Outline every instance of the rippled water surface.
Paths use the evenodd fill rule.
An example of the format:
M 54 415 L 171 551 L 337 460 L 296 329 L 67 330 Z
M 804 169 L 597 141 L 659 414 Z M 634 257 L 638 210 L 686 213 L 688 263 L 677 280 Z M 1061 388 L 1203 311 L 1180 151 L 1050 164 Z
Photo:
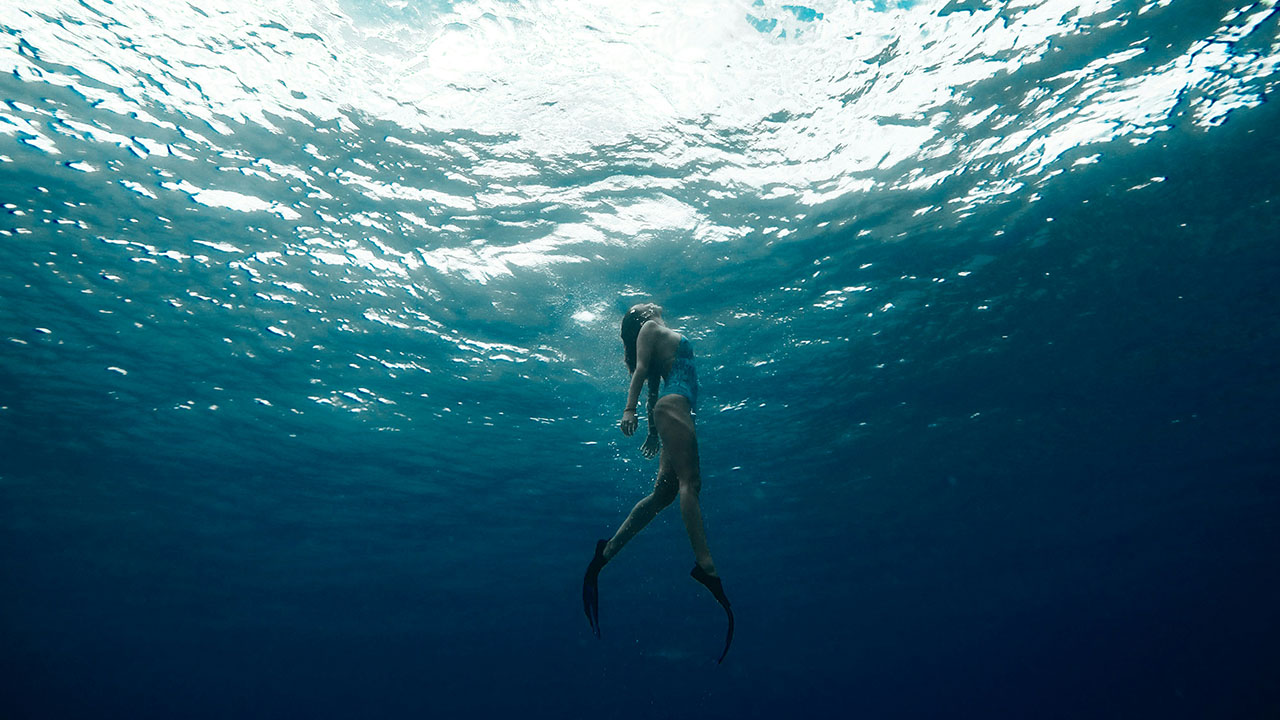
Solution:
M 755 717 L 842 713 L 878 717 L 1274 717 L 1280 710 L 1277 444 L 1280 270 L 1275 92 L 1280 81 L 1280 20 L 1274 0 L 872 0 L 638 3 L 357 0 L 172 3 L 49 0 L 0 4 L 0 658 L 4 717 L 458 716 Z M 689 551 L 678 516 L 662 517 L 601 576 L 603 640 L 591 638 L 576 592 L 595 538 L 609 533 L 647 488 L 654 469 L 615 428 L 627 381 L 617 336 L 622 310 L 652 298 L 698 352 L 704 509 L 719 568 L 738 612 L 738 639 L 724 666 L 713 666 L 724 619 L 686 575 Z

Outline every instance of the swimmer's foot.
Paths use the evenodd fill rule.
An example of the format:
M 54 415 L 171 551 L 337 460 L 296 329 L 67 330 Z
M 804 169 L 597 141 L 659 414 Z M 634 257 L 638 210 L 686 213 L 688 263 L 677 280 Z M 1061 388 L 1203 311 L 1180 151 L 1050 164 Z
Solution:
M 607 561 L 604 557 L 604 551 L 609 541 L 601 539 L 597 542 L 595 555 L 587 567 L 583 582 L 583 603 L 584 611 L 591 625 L 594 635 L 599 638 L 600 634 L 598 614 L 598 574 Z
M 725 648 L 717 663 L 722 663 L 729 650 L 732 641 L 734 630 L 734 616 L 728 599 L 723 589 L 722 583 L 719 577 L 709 574 L 696 564 L 689 575 L 710 590 L 715 598 L 722 606 L 727 614 L 728 624 Z

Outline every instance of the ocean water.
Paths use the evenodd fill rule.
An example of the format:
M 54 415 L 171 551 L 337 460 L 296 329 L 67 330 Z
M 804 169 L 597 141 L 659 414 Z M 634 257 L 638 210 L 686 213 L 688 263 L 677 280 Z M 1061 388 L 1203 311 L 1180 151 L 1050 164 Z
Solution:
M 592 718 L 1280 718 L 1280 421 L 1280 142 L 1280 20 L 1274 0 L 866 0 L 646 3 L 359 0 L 169 3 L 5 0 L 0 6 L 0 713 L 1 718 L 587 717 Z M 601 640 L 590 636 L 578 589 L 596 537 L 607 536 L 649 487 L 655 468 L 616 427 L 627 381 L 617 332 L 622 310 L 641 299 L 659 301 L 698 352 L 704 512 L 717 564 L 737 613 L 736 644 L 721 666 L 722 610 L 687 574 L 693 560 L 676 511 L 662 515 L 601 574 Z

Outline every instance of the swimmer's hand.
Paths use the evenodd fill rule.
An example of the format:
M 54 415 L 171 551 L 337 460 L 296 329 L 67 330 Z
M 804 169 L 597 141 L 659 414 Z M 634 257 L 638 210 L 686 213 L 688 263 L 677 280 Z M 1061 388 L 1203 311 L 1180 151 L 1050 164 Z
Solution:
M 622 432 L 625 436 L 630 437 L 636 430 L 638 426 L 638 420 L 635 410 L 625 410 L 619 425 Z
M 654 433 L 648 435 L 646 440 L 641 449 L 643 456 L 648 459 L 651 459 L 657 455 L 660 449 L 660 440 L 658 434 Z

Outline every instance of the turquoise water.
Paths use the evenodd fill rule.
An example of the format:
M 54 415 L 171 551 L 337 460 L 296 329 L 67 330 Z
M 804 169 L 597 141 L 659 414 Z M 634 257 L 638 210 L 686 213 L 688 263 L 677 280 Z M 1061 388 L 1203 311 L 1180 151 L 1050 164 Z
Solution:
M 1278 367 L 1278 288 L 1280 19 L 1273 2 L 1191 0 L 600 3 L 349 1 L 172 4 L 53 0 L 0 13 L 0 678 L 0 714 L 7 718 L 531 716 L 536 717 L 1276 717 L 1280 712 Z M 596 537 L 607 536 L 649 486 L 655 469 L 616 428 L 627 381 L 617 329 L 626 306 L 652 298 L 696 345 L 704 508 L 716 561 L 738 616 L 734 649 L 718 667 L 724 615 L 687 573 L 692 558 L 677 514 L 662 515 L 601 576 L 602 640 L 591 636 L 578 591 Z

